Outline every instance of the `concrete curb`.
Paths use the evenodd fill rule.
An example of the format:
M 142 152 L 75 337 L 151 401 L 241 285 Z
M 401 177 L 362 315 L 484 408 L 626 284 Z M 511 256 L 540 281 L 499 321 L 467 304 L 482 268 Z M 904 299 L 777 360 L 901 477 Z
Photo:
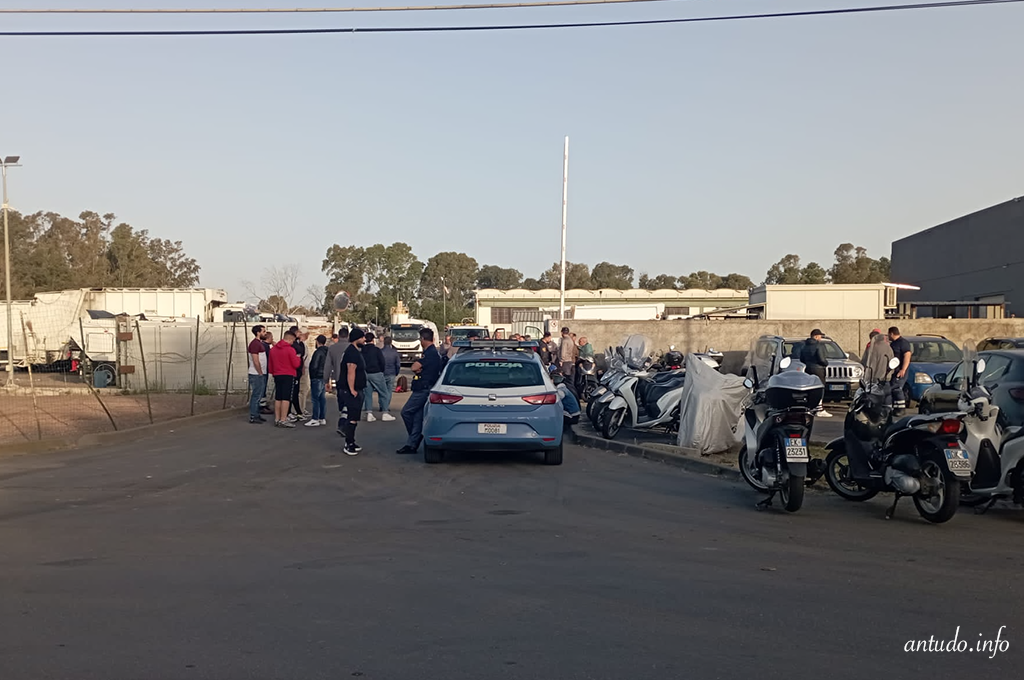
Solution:
M 715 463 L 690 456 L 683 453 L 675 453 L 644 445 L 611 440 L 585 433 L 577 433 L 577 439 L 579 444 L 586 447 L 620 453 L 635 457 L 656 461 L 684 469 L 695 473 L 715 476 L 730 479 L 740 480 L 741 476 L 738 470 Z
M 233 418 L 248 412 L 248 406 L 215 411 L 194 416 L 184 416 L 165 421 L 130 429 L 87 434 L 76 437 L 72 436 L 22 442 L 0 446 L 0 456 L 11 455 L 44 453 L 60 451 L 148 438 L 158 435 L 168 433 L 176 428 L 186 424 L 200 424 Z

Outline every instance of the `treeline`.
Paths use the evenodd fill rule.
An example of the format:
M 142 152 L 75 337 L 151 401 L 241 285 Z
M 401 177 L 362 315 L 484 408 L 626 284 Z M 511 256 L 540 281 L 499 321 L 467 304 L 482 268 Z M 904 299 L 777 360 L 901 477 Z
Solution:
M 200 268 L 196 260 L 186 255 L 181 242 L 152 238 L 146 230 L 137 230 L 125 223 L 115 224 L 115 214 L 81 213 L 77 220 L 51 212 L 38 212 L 27 216 L 11 210 L 9 216 L 9 234 L 11 254 L 11 293 L 13 299 L 28 299 L 38 292 L 91 287 L 192 287 L 198 285 Z M 0 277 L 4 264 L 0 260 Z

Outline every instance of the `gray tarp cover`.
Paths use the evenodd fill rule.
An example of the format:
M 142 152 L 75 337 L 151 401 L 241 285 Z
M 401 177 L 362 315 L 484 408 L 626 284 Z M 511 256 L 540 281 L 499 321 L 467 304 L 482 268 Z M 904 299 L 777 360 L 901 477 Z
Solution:
M 742 435 L 739 425 L 744 403 L 750 395 L 750 390 L 744 386 L 742 377 L 720 373 L 690 353 L 686 360 L 686 379 L 681 398 L 681 413 L 678 446 L 697 450 L 703 455 L 725 451 L 739 442 Z

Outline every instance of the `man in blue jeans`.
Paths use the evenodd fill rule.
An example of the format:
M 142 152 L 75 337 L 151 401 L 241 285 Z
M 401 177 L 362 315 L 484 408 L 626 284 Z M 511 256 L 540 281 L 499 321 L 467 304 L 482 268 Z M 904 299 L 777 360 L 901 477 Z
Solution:
M 397 380 L 401 370 L 401 358 L 399 352 L 394 348 L 392 339 L 389 335 L 384 338 L 384 346 L 382 350 L 384 362 L 385 399 L 381 407 L 384 412 L 390 415 L 390 406 Z
M 326 425 L 326 402 L 324 373 L 328 358 L 327 337 L 321 334 L 316 339 L 316 349 L 311 358 L 309 366 L 309 372 L 312 407 L 312 419 L 306 423 L 306 427 L 317 427 Z
M 424 412 L 429 396 L 430 391 L 440 376 L 442 365 L 441 358 L 434 344 L 434 334 L 432 329 L 425 328 L 420 330 L 420 341 L 423 352 L 422 358 L 413 364 L 412 369 L 415 376 L 412 382 L 410 398 L 402 410 L 402 417 L 408 432 L 407 443 L 396 453 L 403 454 L 417 453 L 422 440 L 422 429 Z
M 375 391 L 378 396 L 378 405 L 381 412 L 381 419 L 386 422 L 396 420 L 388 411 L 391 395 L 386 386 L 385 373 L 385 358 L 382 350 L 376 346 L 373 333 L 367 333 L 365 337 L 365 343 L 361 349 L 366 368 L 367 385 L 364 392 L 364 407 L 367 422 L 376 422 L 372 409 L 372 396 Z
M 266 393 L 267 385 L 268 356 L 263 338 L 266 329 L 261 325 L 255 325 L 252 330 L 254 338 L 249 344 L 247 350 L 249 357 L 248 377 L 250 392 L 250 407 L 249 420 L 250 424 L 260 424 L 266 421 L 260 413 L 260 401 Z

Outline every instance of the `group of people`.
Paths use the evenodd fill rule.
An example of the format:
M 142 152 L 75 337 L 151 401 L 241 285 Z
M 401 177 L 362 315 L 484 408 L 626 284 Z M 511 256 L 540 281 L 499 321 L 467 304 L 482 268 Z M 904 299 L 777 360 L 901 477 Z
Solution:
M 895 357 L 900 362 L 890 378 L 890 386 L 893 409 L 899 414 L 907 407 L 905 387 L 912 354 L 912 348 L 909 342 L 902 336 L 898 327 L 892 325 L 885 334 L 879 329 L 873 329 L 869 336 L 869 341 L 861 362 L 864 367 L 866 376 L 875 381 L 889 373 L 888 363 Z M 805 372 L 817 376 L 825 385 L 828 360 L 821 341 L 824 336 L 820 329 L 816 328 L 810 332 L 810 337 L 795 349 L 793 356 L 805 365 Z M 827 411 L 823 410 L 819 415 L 826 417 L 832 417 Z

